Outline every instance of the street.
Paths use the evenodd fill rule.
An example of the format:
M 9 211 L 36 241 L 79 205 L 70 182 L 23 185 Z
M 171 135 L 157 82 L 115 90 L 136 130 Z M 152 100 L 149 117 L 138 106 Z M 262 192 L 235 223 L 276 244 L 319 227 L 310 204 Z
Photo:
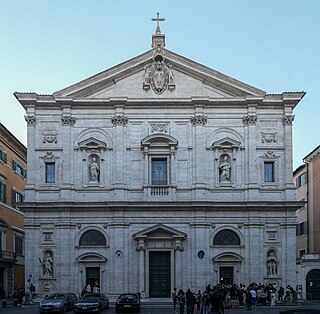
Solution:
M 251 311 L 252 313 L 271 314 L 279 314 L 279 311 L 290 309 L 308 309 L 306 308 L 318 309 L 320 314 L 320 301 L 311 303 L 310 302 L 301 304 L 302 305 L 280 306 L 273 307 L 267 306 L 260 306 L 256 308 Z M 36 304 L 32 305 L 12 306 L 9 302 L 7 308 L 2 308 L 0 303 L 0 314 L 38 314 L 38 307 Z M 170 308 L 155 308 L 155 306 L 151 307 L 149 304 L 144 304 L 141 309 L 141 313 L 150 314 L 172 314 L 179 313 Z M 234 314 L 247 313 L 249 312 L 242 308 L 233 308 L 231 309 L 226 309 L 224 314 Z M 102 312 L 102 314 L 111 314 L 115 313 L 114 305 L 112 303 L 110 308 Z M 73 312 L 69 310 L 68 314 L 73 314 Z M 197 314 L 196 310 L 194 314 Z M 306 311 L 302 313 L 307 313 Z M 186 311 L 183 313 L 186 314 Z

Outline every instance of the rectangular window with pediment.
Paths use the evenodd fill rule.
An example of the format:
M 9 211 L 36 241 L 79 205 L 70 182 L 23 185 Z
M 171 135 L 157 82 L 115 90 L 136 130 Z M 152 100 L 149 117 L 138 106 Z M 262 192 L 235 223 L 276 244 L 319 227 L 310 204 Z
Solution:
M 275 181 L 274 170 L 274 162 L 272 161 L 265 161 L 264 164 L 264 182 L 273 182 Z
M 48 183 L 55 183 L 55 163 L 53 162 L 46 162 L 45 165 L 45 182 Z
M 167 158 L 152 158 L 151 163 L 151 184 L 154 185 L 168 185 L 168 173 L 167 169 L 168 167 L 167 162 Z

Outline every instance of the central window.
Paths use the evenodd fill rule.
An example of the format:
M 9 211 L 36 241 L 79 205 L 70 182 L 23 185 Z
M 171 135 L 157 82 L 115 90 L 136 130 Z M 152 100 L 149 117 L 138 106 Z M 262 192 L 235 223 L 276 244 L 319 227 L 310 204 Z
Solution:
M 274 162 L 272 161 L 265 161 L 264 164 L 264 182 L 274 182 Z
M 55 183 L 55 163 L 47 162 L 45 165 L 45 177 L 46 183 Z
M 168 185 L 168 165 L 167 158 L 152 158 L 151 161 L 151 184 L 154 185 Z

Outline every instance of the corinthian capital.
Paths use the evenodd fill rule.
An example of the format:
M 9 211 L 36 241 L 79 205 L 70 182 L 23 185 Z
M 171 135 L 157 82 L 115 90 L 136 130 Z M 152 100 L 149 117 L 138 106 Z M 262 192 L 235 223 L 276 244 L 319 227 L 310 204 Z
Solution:
M 248 125 L 250 124 L 255 125 L 257 120 L 257 115 L 246 115 L 248 116 L 244 116 L 242 120 L 244 125 Z
M 288 124 L 292 124 L 294 120 L 294 115 L 284 115 L 283 120 L 282 118 L 283 122 L 284 125 Z
M 26 122 L 27 122 L 28 125 L 34 125 L 36 121 L 36 119 L 35 115 L 25 115 L 24 117 Z

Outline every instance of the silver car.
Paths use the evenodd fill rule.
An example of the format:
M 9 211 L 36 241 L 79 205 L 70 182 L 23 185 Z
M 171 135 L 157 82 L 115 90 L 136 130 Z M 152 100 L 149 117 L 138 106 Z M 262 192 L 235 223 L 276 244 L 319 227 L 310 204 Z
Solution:
M 74 305 L 77 300 L 78 300 L 77 296 L 73 293 L 52 293 L 44 299 L 39 303 L 39 310 L 40 314 L 55 312 L 66 312 L 70 310 L 74 309 Z

